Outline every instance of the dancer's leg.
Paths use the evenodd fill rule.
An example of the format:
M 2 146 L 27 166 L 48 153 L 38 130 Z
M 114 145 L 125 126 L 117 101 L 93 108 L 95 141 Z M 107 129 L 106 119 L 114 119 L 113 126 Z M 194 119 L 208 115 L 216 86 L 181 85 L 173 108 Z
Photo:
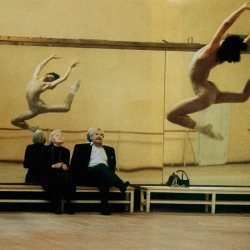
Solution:
M 17 117 L 13 118 L 11 121 L 12 124 L 23 129 L 27 129 L 33 131 L 31 132 L 35 132 L 38 128 L 39 127 L 33 127 L 27 124 L 25 121 L 31 119 L 39 114 L 43 113 L 54 112 L 68 112 L 70 109 L 74 96 L 80 85 L 80 80 L 77 80 L 75 84 L 71 87 L 70 93 L 68 95 L 65 99 L 63 105 L 47 105 L 42 101 L 40 99 L 40 103 L 35 106 L 33 111 L 29 110 L 24 111 L 20 113 Z
M 182 101 L 175 105 L 167 114 L 167 119 L 171 122 L 190 129 L 194 129 L 196 123 L 188 114 L 194 113 L 203 110 L 211 105 L 213 103 L 210 103 L 206 97 L 198 95 L 192 98 L 189 98 Z
M 80 80 L 77 80 L 76 82 L 71 88 L 70 92 L 65 99 L 63 104 L 61 105 L 45 105 L 41 106 L 40 111 L 41 109 L 41 113 L 56 112 L 68 112 L 70 110 L 72 102 L 74 98 L 74 96 L 76 92 L 79 88 L 80 84 Z
M 217 104 L 222 103 L 241 103 L 245 102 L 249 99 L 250 93 L 250 78 L 246 83 L 244 88 L 242 92 L 243 93 L 237 93 L 223 92 L 219 92 L 219 94 L 216 99 L 215 103 Z
M 192 98 L 186 99 L 182 101 L 173 107 L 167 114 L 167 119 L 171 122 L 190 129 L 194 129 L 201 133 L 206 135 L 212 138 L 220 140 L 224 138 L 220 135 L 212 131 L 212 125 L 210 124 L 204 126 L 200 126 L 196 124 L 196 122 L 187 114 L 198 112 L 205 109 L 214 103 L 218 94 L 218 89 L 213 83 L 209 82 L 207 83 L 208 87 L 203 89 L 203 93 Z
M 37 116 L 37 114 L 29 110 L 27 110 L 22 112 L 21 112 L 18 116 L 12 119 L 11 122 L 12 124 L 23 129 L 27 129 L 33 132 L 34 132 L 39 128 L 37 127 L 33 127 L 29 125 L 24 121 L 27 120 L 28 120 L 36 116 Z
M 76 93 L 80 86 L 80 81 L 82 80 L 78 79 L 75 83 L 76 84 L 72 85 L 70 92 L 70 93 L 74 95 Z

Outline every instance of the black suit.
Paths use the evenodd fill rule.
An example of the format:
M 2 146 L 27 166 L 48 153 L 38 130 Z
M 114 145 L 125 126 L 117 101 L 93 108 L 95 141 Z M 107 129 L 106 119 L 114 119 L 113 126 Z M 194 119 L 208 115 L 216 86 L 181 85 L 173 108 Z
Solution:
M 107 146 L 102 146 L 106 153 L 108 161 L 108 166 L 102 163 L 98 164 L 93 167 L 89 167 L 90 158 L 91 156 L 92 146 L 89 142 L 84 144 L 79 144 L 75 145 L 71 161 L 71 165 L 70 168 L 74 175 L 77 185 L 85 185 L 96 186 L 100 188 L 102 208 L 103 207 L 107 206 L 108 202 L 109 187 L 114 186 L 120 188 L 124 182 L 115 174 L 116 161 L 115 152 L 114 148 Z
M 88 167 L 90 160 L 92 148 L 92 146 L 90 143 L 87 143 L 83 144 L 79 144 L 75 145 L 71 161 L 71 170 L 72 170 L 74 174 L 81 174 L 85 172 Z M 102 147 L 103 147 L 106 153 L 108 160 L 108 167 L 114 172 L 115 172 L 116 162 L 115 152 L 114 148 L 107 146 L 103 145 Z

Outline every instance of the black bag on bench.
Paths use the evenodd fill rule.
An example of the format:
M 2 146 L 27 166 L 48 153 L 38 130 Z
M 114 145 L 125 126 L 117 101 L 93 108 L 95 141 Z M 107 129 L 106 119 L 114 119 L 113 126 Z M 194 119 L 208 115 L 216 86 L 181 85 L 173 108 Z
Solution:
M 169 177 L 168 181 L 166 183 L 167 186 L 183 186 L 187 187 L 190 186 L 190 181 L 188 177 L 188 176 L 185 171 L 181 170 L 177 170 L 179 171 L 176 171 L 176 173 L 174 173 L 170 176 Z M 181 177 L 179 177 L 177 173 L 178 173 L 181 172 Z M 185 180 L 184 177 L 184 173 L 185 175 Z

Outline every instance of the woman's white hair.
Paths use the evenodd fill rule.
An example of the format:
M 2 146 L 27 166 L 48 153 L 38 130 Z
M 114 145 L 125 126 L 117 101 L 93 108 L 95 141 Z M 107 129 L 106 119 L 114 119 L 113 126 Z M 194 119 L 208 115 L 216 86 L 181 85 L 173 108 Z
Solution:
M 62 135 L 62 131 L 60 130 L 55 130 L 51 132 L 49 139 L 49 144 L 53 144 L 53 136 L 56 134 L 54 133 L 60 132 Z
M 41 144 L 45 144 L 46 140 L 46 136 L 44 134 L 42 130 L 36 130 L 33 135 L 33 136 L 32 140 L 34 144 L 37 143 Z

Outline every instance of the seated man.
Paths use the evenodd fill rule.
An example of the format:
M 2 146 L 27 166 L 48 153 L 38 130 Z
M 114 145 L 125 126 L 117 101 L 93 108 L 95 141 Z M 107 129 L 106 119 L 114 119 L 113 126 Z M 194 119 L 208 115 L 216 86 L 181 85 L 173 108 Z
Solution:
M 109 187 L 114 186 L 120 189 L 121 193 L 125 193 L 127 186 L 131 183 L 127 182 L 123 182 L 115 173 L 116 161 L 115 152 L 114 148 L 107 146 L 101 145 L 104 137 L 104 133 L 101 129 L 97 128 L 92 130 L 90 135 L 91 143 L 79 144 L 75 145 L 71 161 L 71 169 L 75 177 L 76 183 L 78 185 L 83 185 L 96 186 L 100 188 L 101 200 L 101 214 L 106 215 L 111 215 L 110 211 L 108 207 L 108 203 Z

